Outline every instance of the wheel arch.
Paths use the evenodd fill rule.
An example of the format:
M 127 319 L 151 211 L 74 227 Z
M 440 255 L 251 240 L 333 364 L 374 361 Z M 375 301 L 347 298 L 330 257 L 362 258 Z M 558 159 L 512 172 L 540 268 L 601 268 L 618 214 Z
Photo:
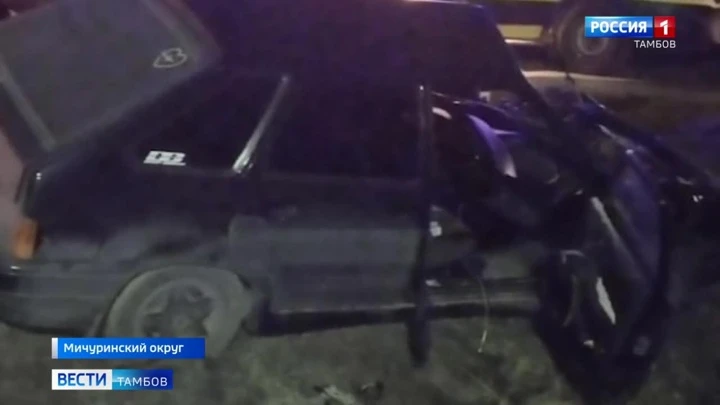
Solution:
M 206 357 L 215 359 L 229 346 L 243 326 L 243 322 L 257 310 L 257 298 L 252 295 L 253 291 L 236 273 L 229 270 L 202 264 L 192 264 L 182 259 L 166 258 L 155 263 L 146 262 L 140 271 L 134 272 L 134 277 L 130 278 L 115 296 L 98 323 L 97 328 L 92 335 L 126 336 L 134 334 L 134 324 L 142 314 L 143 300 L 174 281 L 183 280 L 195 280 L 194 285 L 202 290 L 210 288 L 210 295 L 218 299 L 214 308 L 210 312 L 220 311 L 211 322 L 210 331 L 206 338 Z
M 172 220 L 158 220 L 153 222 L 141 223 L 137 222 L 128 224 L 114 231 L 105 239 L 98 253 L 98 260 L 105 263 L 133 262 L 158 256 L 163 257 L 189 254 L 220 257 L 227 250 L 223 240 L 227 237 L 220 231 L 211 230 L 191 222 Z
M 144 225 L 131 225 L 117 233 L 104 244 L 97 260 L 98 267 L 114 272 L 125 273 L 123 280 L 102 306 L 87 333 L 90 336 L 97 336 L 102 329 L 109 313 L 117 298 L 134 282 L 148 273 L 158 271 L 168 267 L 181 267 L 210 268 L 229 272 L 236 276 L 240 282 L 261 301 L 263 294 L 268 294 L 267 287 L 269 283 L 256 272 L 244 272 L 242 264 L 230 259 L 227 235 L 220 232 L 209 232 L 188 224 L 161 222 Z

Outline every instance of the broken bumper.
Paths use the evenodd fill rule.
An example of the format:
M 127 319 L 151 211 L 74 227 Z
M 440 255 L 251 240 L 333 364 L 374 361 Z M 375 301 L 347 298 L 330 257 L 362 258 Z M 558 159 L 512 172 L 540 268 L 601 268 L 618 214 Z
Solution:
M 15 263 L 7 258 L 0 256 L 0 322 L 26 329 L 80 333 L 87 332 L 104 309 L 112 296 L 111 283 L 98 277 L 89 277 L 88 273 L 77 266 L 70 266 L 53 263 L 31 263 L 21 262 Z

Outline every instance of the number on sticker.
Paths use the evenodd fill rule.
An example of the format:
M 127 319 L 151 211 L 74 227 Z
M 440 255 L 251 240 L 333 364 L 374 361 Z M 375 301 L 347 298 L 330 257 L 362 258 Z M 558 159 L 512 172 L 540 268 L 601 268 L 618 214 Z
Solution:
M 150 151 L 146 157 L 144 161 L 145 164 L 157 165 L 178 166 L 185 166 L 186 164 L 184 160 L 186 154 L 177 152 L 157 151 Z

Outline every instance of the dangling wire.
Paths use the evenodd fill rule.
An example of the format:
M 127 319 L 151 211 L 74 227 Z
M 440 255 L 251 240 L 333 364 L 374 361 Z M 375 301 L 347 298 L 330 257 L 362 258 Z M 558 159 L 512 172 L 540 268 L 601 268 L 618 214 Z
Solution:
M 488 338 L 490 326 L 490 311 L 489 298 L 483 280 L 471 271 L 466 269 L 467 273 L 480 285 L 481 292 L 483 299 L 484 308 L 483 323 L 483 331 L 477 353 L 482 354 Z
M 477 351 L 478 353 L 482 354 L 487 341 L 490 325 L 490 310 L 489 301 L 485 286 L 483 281 L 478 277 L 476 277 L 478 282 L 480 286 L 483 297 L 484 305 L 484 319 L 483 321 L 484 325 L 483 332 L 481 338 L 480 344 Z

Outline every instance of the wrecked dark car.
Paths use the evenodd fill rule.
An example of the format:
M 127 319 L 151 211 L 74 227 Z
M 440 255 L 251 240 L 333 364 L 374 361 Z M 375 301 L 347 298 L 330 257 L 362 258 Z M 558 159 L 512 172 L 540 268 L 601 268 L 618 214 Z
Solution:
M 429 351 L 429 320 L 455 308 L 475 307 L 486 315 L 531 317 L 566 350 L 576 350 L 583 369 L 609 383 L 626 384 L 629 377 L 646 373 L 661 348 L 669 321 L 716 263 L 710 256 L 718 241 L 710 214 L 717 205 L 717 176 L 654 137 L 624 123 L 586 95 L 565 103 L 538 92 L 527 82 L 509 48 L 482 7 L 446 2 L 275 0 L 254 3 L 159 0 L 122 2 L 80 0 L 55 3 L 0 25 L 0 122 L 25 169 L 16 200 L 25 215 L 0 268 L 0 319 L 12 325 L 49 331 L 112 336 L 206 336 L 208 354 L 219 355 L 241 328 L 262 335 L 267 317 L 367 312 L 397 312 L 408 325 L 411 353 L 421 363 Z M 477 97 L 483 91 L 503 92 L 510 101 L 496 106 Z M 22 51 L 15 40 L 32 32 L 35 52 Z

